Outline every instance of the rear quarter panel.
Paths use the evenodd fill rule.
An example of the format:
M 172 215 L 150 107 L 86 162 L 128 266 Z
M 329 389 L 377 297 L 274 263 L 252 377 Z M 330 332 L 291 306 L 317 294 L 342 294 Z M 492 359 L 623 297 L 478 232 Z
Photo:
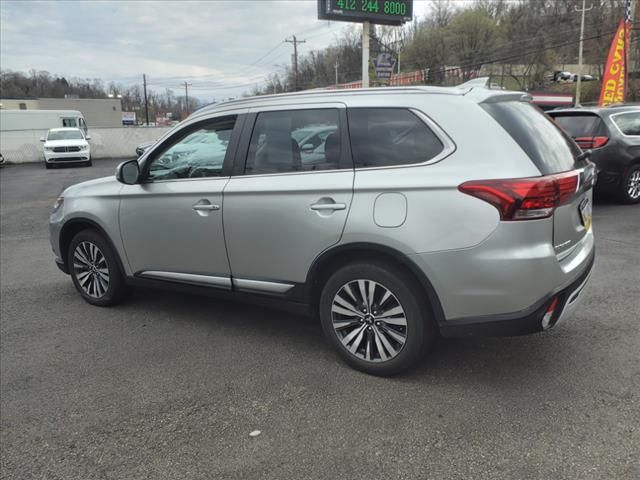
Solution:
M 341 243 L 372 242 L 388 246 L 406 254 L 413 254 L 469 248 L 479 244 L 495 230 L 499 223 L 499 215 L 496 209 L 487 203 L 458 191 L 458 186 L 465 181 L 476 179 L 540 176 L 540 172 L 508 134 L 474 101 L 463 96 L 405 93 L 375 98 L 375 106 L 367 97 L 356 97 L 349 100 L 348 107 L 405 107 L 419 110 L 440 126 L 455 145 L 455 151 L 441 161 L 432 164 L 381 168 L 357 169 L 354 182 L 354 197 Z M 402 224 L 393 228 L 379 226 L 374 220 L 374 205 L 380 194 L 386 192 L 400 192 L 407 198 L 406 218 Z

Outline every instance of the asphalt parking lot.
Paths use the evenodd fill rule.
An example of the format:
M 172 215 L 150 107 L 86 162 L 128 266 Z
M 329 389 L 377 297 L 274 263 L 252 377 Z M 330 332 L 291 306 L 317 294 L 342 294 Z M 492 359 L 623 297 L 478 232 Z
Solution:
M 342 364 L 326 344 L 319 325 L 312 319 L 262 308 L 177 293 L 138 289 L 127 304 L 107 310 L 87 305 L 75 291 L 69 278 L 56 269 L 48 242 L 47 219 L 54 198 L 66 185 L 113 173 L 117 160 L 96 160 L 93 167 L 46 170 L 40 165 L 9 166 L 0 170 L 1 213 L 0 432 L 0 476 L 4 479 L 303 479 L 408 478 L 433 479 L 640 479 L 640 206 L 621 206 L 601 198 L 594 204 L 598 256 L 587 299 L 570 322 L 543 334 L 520 338 L 441 340 L 435 352 L 407 375 L 390 379 L 375 378 L 355 371 Z

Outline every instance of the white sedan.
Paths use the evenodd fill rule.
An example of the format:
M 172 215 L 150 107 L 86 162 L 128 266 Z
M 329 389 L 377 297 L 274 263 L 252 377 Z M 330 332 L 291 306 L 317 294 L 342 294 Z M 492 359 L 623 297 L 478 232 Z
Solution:
M 85 136 L 82 130 L 75 128 L 55 128 L 49 130 L 46 137 L 41 138 L 40 141 L 44 143 L 44 156 L 46 168 L 51 168 L 52 164 L 73 163 L 81 163 L 91 167 L 92 164 L 90 146 L 88 142 L 91 136 Z

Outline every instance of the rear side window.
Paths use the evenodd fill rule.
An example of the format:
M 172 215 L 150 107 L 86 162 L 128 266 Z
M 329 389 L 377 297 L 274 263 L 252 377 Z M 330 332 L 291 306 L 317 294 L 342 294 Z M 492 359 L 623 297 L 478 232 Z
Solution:
M 348 116 L 351 145 L 355 168 L 405 165 L 425 162 L 437 156 L 444 148 L 442 143 L 434 133 L 414 114 L 407 109 L 393 108 L 354 108 L 348 110 Z
M 602 130 L 604 126 L 599 116 L 592 114 L 568 115 L 560 114 L 558 115 L 551 115 L 555 122 L 573 138 L 598 136 L 604 134 Z
M 244 173 L 248 175 L 340 169 L 341 150 L 341 142 L 339 122 L 339 111 L 335 109 L 311 109 L 301 110 L 265 112 L 258 114 L 252 134 Z
M 611 120 L 615 123 L 618 128 L 624 135 L 631 136 L 640 136 L 640 112 L 630 112 L 628 113 L 618 114 L 611 116 Z
M 527 102 L 515 101 L 503 101 L 505 102 L 484 103 L 480 106 L 486 111 L 503 127 L 535 164 L 542 174 L 549 174 L 572 170 L 576 165 L 575 157 L 581 152 L 578 146 L 549 118 L 534 106 Z

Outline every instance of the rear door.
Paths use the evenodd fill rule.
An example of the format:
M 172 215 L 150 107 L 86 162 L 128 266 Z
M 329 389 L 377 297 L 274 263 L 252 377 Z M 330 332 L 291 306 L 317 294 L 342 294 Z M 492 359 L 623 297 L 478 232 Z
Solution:
M 296 284 L 303 283 L 313 260 L 326 249 L 338 242 L 341 237 L 351 202 L 354 173 L 345 130 L 346 112 L 344 104 L 328 103 L 315 105 L 274 107 L 254 110 L 248 118 L 232 176 L 224 191 L 224 228 L 228 254 L 235 289 L 284 294 Z M 323 159 L 306 162 L 302 150 L 303 137 L 298 130 L 328 127 L 332 130 L 324 139 Z
M 575 142 L 548 117 L 530 103 L 518 101 L 499 101 L 481 104 L 483 108 L 505 129 L 527 154 L 543 175 L 547 175 L 563 173 L 580 175 L 576 191 L 569 201 L 556 209 L 554 213 L 553 246 L 559 258 L 563 258 L 571 252 L 575 246 L 579 244 L 591 227 L 592 188 L 595 177 L 595 169 L 592 163 L 579 157 L 582 152 Z

